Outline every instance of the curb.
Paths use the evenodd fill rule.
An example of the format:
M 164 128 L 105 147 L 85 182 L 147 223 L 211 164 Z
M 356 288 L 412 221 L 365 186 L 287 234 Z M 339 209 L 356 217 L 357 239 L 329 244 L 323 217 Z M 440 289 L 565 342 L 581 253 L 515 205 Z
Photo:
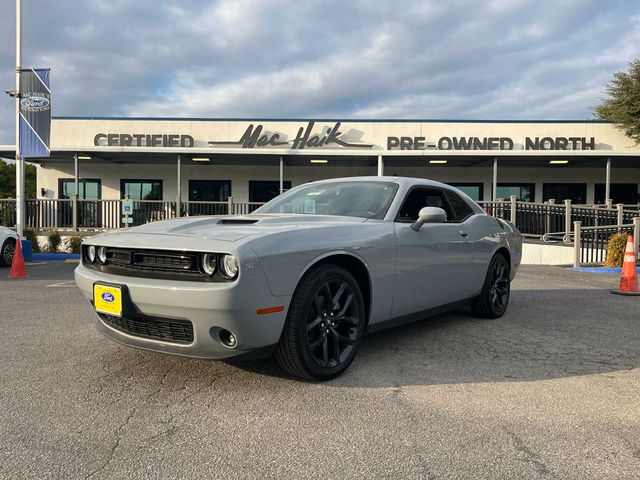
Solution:
M 76 260 L 80 260 L 80 254 L 55 253 L 33 253 L 31 258 L 35 261 L 55 261 Z

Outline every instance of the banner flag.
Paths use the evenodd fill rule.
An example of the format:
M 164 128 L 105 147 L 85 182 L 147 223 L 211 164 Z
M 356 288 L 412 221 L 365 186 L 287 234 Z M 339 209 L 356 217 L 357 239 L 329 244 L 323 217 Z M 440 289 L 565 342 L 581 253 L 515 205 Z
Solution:
M 20 156 L 24 158 L 35 157 L 48 157 L 50 152 L 51 104 L 51 96 L 49 79 L 50 75 L 50 69 L 20 69 L 20 75 L 19 138 Z

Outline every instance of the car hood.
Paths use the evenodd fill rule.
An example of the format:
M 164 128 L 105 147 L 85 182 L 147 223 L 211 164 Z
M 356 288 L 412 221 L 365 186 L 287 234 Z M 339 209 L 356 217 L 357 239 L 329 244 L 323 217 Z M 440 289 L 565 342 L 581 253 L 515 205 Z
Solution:
M 136 238 L 135 244 L 145 241 L 142 237 L 146 237 L 150 235 L 180 237 L 186 239 L 202 239 L 229 242 L 235 242 L 249 236 L 260 236 L 292 229 L 317 228 L 340 225 L 364 223 L 367 219 L 363 218 L 323 215 L 277 214 L 257 214 L 253 215 L 199 217 L 192 217 L 153 222 L 139 226 L 99 235 L 97 238 L 106 243 L 110 241 L 114 246 L 126 243 L 125 237 L 131 239 Z

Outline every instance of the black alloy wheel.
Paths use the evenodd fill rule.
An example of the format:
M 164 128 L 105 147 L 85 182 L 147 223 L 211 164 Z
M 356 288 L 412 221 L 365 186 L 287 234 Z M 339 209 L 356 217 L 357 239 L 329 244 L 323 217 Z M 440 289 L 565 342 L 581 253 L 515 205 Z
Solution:
M 358 305 L 354 302 L 355 292 L 346 280 L 334 279 L 324 283 L 314 295 L 312 308 L 309 309 L 309 317 L 307 325 L 307 345 L 314 359 L 321 367 L 328 368 L 340 366 L 351 353 L 356 342 L 359 326 L 359 318 Z
M 10 238 L 5 241 L 0 252 L 0 263 L 5 266 L 11 266 L 15 252 L 16 241 Z
M 281 366 L 294 375 L 305 378 L 319 380 L 327 380 L 340 374 L 350 365 L 358 349 L 364 331 L 365 321 L 365 312 L 362 294 L 354 277 L 344 268 L 333 265 L 323 265 L 309 272 L 301 281 L 293 297 L 282 336 L 276 352 L 276 356 Z
M 504 255 L 497 253 L 491 260 L 482 290 L 479 296 L 472 301 L 471 307 L 474 314 L 485 318 L 497 318 L 503 315 L 507 308 L 510 296 L 510 269 L 509 264 Z

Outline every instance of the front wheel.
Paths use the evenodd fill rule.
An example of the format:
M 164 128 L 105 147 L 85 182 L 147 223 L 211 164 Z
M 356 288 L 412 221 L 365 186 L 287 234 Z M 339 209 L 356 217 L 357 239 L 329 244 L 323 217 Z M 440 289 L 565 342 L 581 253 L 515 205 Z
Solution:
M 498 253 L 491 259 L 483 287 L 481 293 L 472 301 L 471 306 L 472 312 L 476 315 L 485 318 L 498 318 L 502 316 L 506 310 L 508 305 L 510 294 L 510 269 L 509 264 L 504 255 Z
M 0 266 L 11 266 L 15 252 L 16 240 L 10 238 L 5 240 L 0 250 Z
M 365 311 L 362 293 L 355 278 L 344 268 L 334 265 L 322 265 L 312 270 L 303 277 L 292 299 L 281 339 L 276 350 L 276 357 L 280 365 L 292 375 L 313 380 L 327 380 L 337 376 L 347 369 L 357 352 L 364 332 L 365 322 Z

